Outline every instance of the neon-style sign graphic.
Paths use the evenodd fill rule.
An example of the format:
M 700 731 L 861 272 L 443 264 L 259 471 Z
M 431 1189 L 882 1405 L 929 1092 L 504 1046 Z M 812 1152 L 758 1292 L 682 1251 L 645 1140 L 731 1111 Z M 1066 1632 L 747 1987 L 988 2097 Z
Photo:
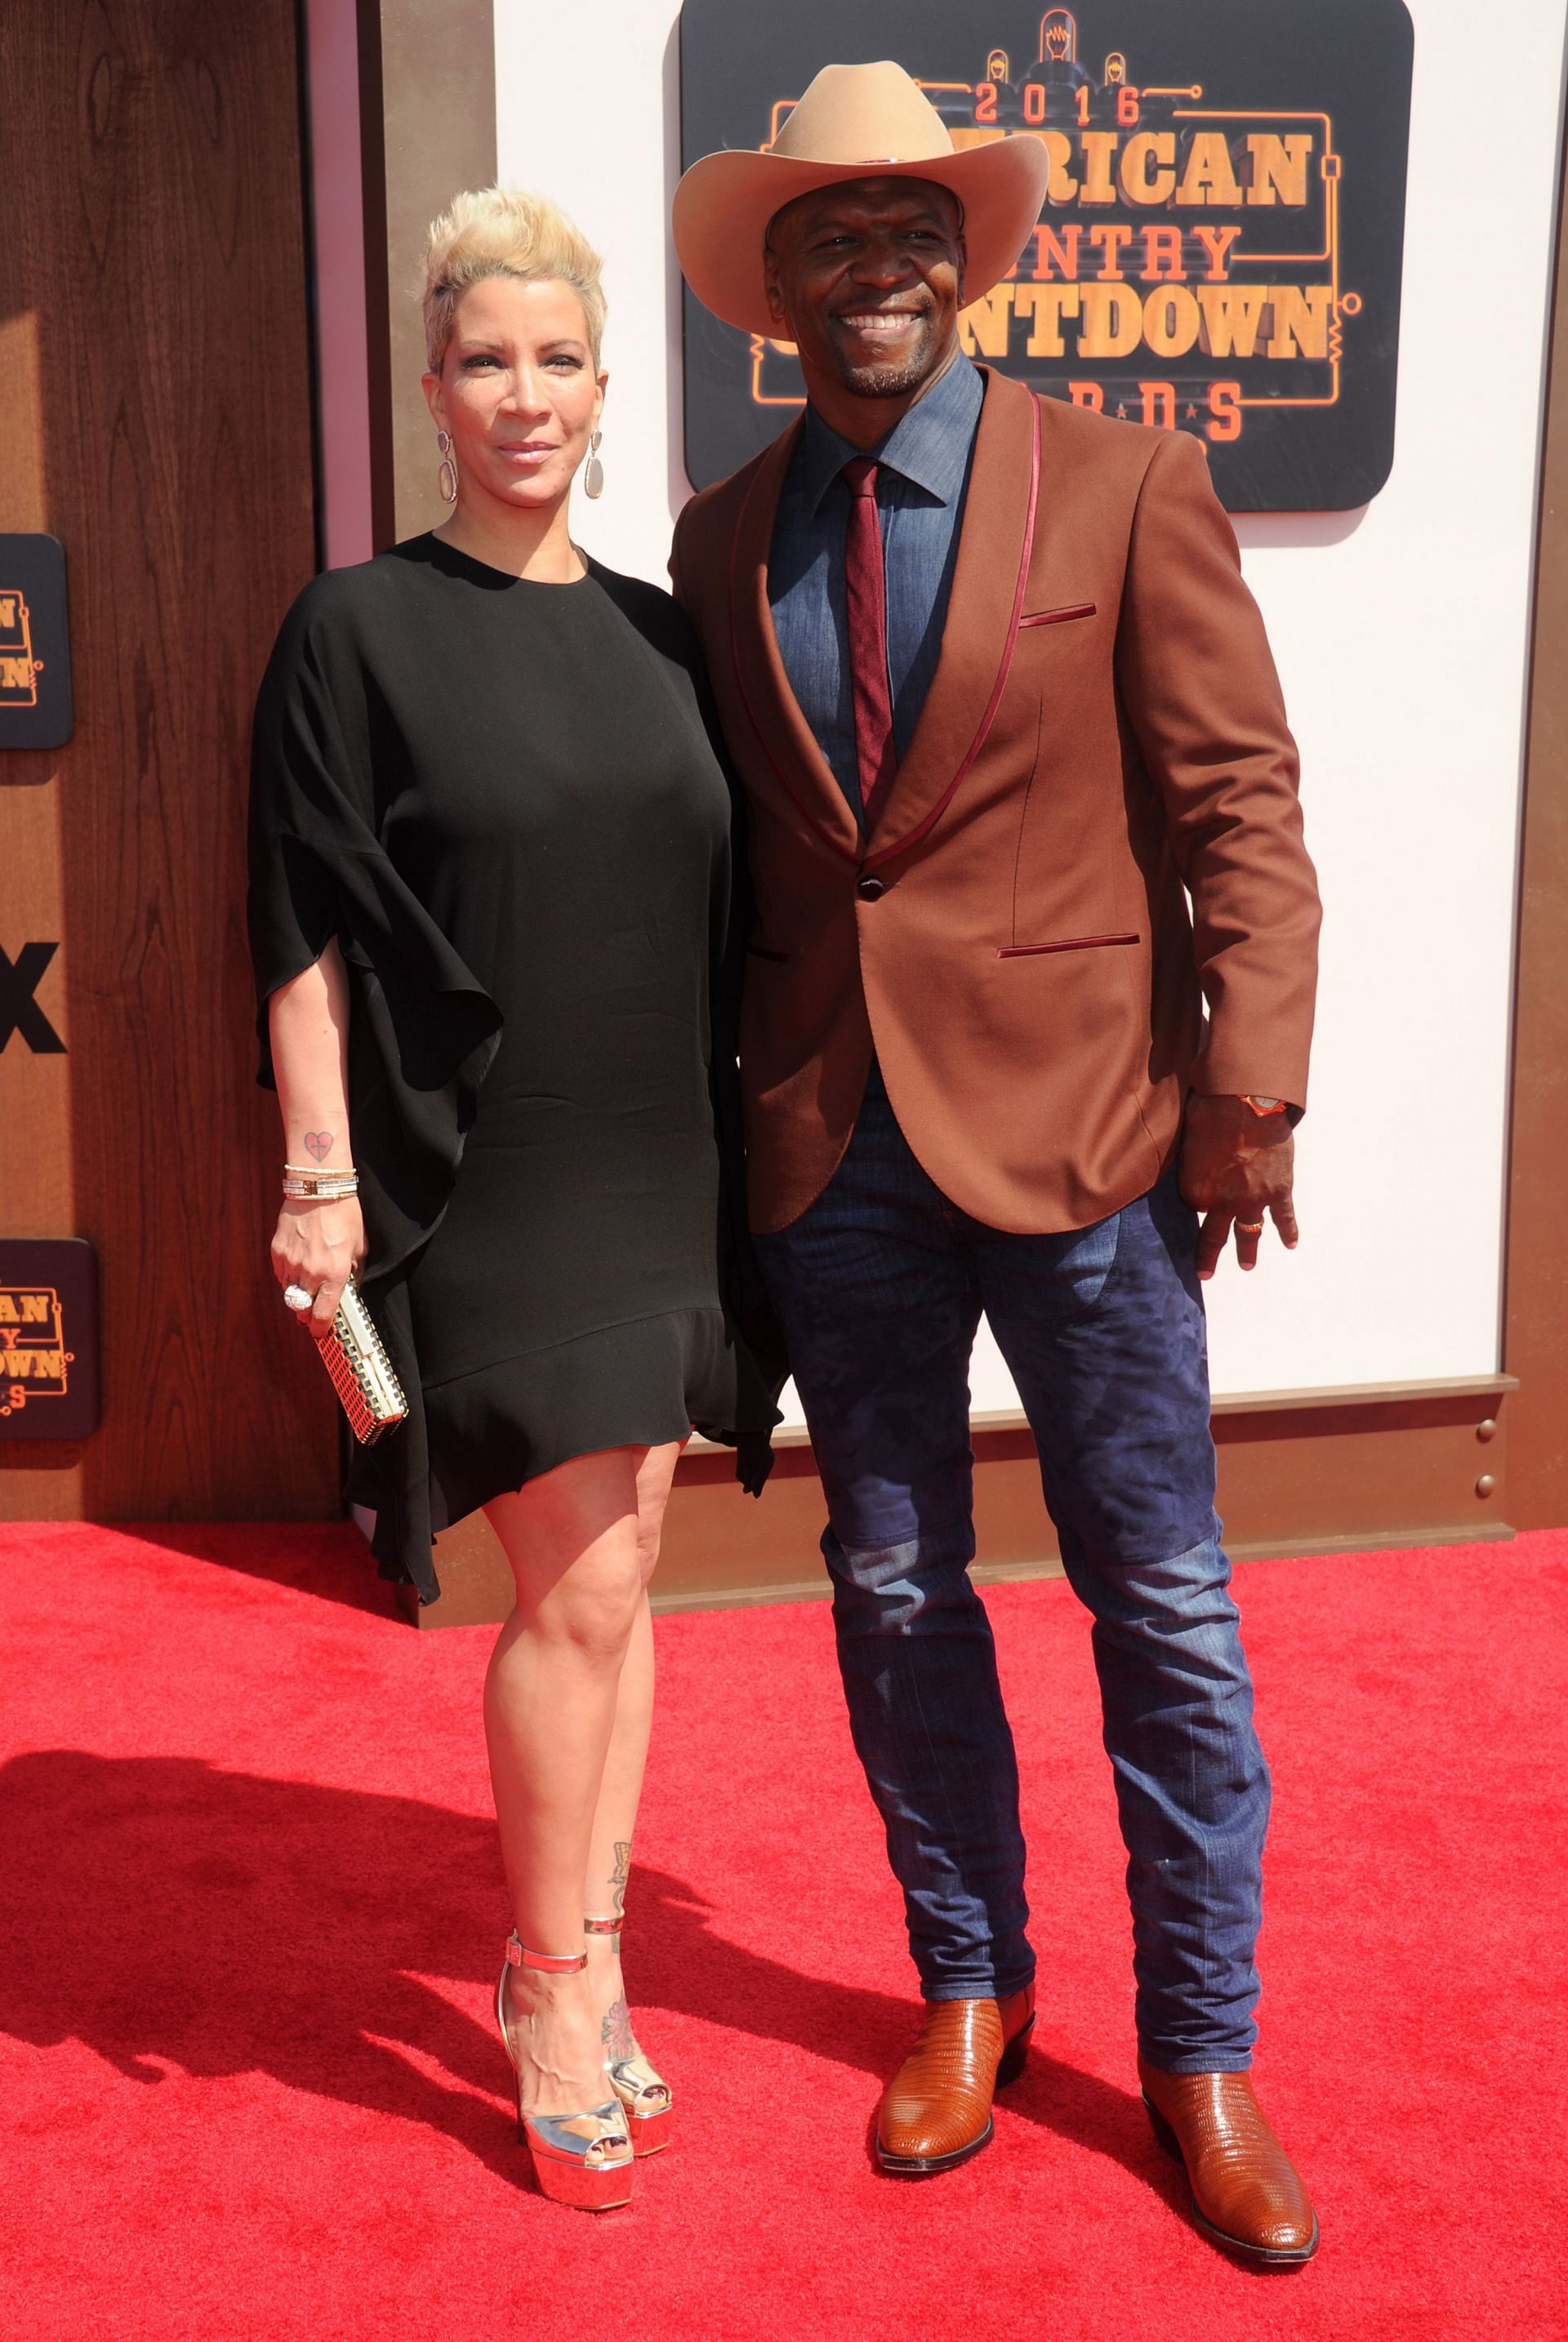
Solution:
M 914 74 L 961 151 L 1015 136 L 1038 139 L 1051 162 L 1046 201 L 1012 273 L 964 310 L 960 328 L 967 354 L 1047 395 L 1125 420 L 1199 435 L 1231 509 L 1343 509 L 1377 493 L 1392 461 L 1412 32 L 1402 0 L 1294 0 L 1288 11 L 1248 0 L 1097 0 L 1013 15 L 997 0 L 978 19 L 933 0 L 837 0 L 833 37 L 794 19 L 827 15 L 827 0 L 802 0 L 787 37 L 751 55 L 743 22 L 716 0 L 685 0 L 683 75 L 693 77 L 697 37 L 727 52 L 694 105 L 684 97 L 687 157 L 718 143 L 771 147 L 823 55 L 894 55 Z M 735 353 L 687 389 L 688 436 L 737 395 L 755 421 L 714 431 L 715 445 L 763 444 L 804 401 L 798 365 L 789 343 L 714 328 L 705 345 Z M 713 476 L 697 453 L 693 478 Z

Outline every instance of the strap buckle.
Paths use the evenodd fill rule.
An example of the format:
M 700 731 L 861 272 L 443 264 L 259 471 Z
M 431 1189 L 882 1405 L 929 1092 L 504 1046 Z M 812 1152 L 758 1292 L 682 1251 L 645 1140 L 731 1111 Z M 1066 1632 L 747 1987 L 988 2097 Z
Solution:
M 532 1971 L 554 1974 L 577 1974 L 586 1969 L 588 1957 L 586 1948 L 577 1954 L 567 1956 L 554 1956 L 535 1952 L 523 1946 L 514 1928 L 508 1938 L 504 1949 L 507 1964 Z

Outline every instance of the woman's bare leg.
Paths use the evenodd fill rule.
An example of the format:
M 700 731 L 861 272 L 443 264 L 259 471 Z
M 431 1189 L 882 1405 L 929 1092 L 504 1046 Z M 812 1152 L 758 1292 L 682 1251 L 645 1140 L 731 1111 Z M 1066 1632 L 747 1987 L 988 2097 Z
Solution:
M 584 1947 L 584 1888 L 606 1764 L 615 1735 L 620 1679 L 645 1610 L 638 1485 L 648 1450 L 624 1447 L 572 1460 L 485 1508 L 513 1566 L 518 1603 L 495 1644 L 485 1684 L 484 1716 L 493 1787 L 514 1924 L 524 1946 L 545 1954 L 575 1954 Z M 506 2007 L 526 2112 L 578 2114 L 607 2097 L 600 2018 L 591 1978 L 508 1968 Z
M 646 1589 L 657 1562 L 664 1516 L 680 1446 L 673 1443 L 646 1451 L 637 1481 L 639 1573 L 644 1589 L 619 1683 L 615 1716 L 590 1841 L 584 1904 L 584 1914 L 608 1916 L 623 1909 L 635 1820 L 646 1760 L 654 1689 L 654 1644 Z M 631 2056 L 635 2046 L 613 1938 L 595 1935 L 588 1939 L 594 2003 L 600 2014 L 603 2057 L 617 2058 Z

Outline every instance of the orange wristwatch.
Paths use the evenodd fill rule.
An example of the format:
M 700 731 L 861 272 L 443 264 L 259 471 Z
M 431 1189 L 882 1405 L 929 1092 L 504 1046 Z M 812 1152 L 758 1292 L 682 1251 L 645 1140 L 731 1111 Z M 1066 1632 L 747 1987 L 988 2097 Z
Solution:
M 1247 1094 L 1243 1094 L 1243 1102 L 1258 1116 L 1266 1117 L 1285 1111 L 1286 1103 L 1283 1099 Z

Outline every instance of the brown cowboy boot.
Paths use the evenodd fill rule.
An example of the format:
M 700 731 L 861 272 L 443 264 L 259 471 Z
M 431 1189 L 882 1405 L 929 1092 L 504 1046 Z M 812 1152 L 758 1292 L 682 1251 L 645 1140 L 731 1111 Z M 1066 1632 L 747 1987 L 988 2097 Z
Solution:
M 1034 1984 L 1002 2002 L 990 1998 L 930 2004 L 916 2045 L 884 2094 L 877 2118 L 876 2150 L 883 2170 L 899 2176 L 927 2176 L 954 2167 L 980 2151 L 993 2137 L 992 2099 L 995 2090 L 1022 2074 L 1034 2017 Z
M 1138 2068 L 1144 2101 L 1156 2138 L 1186 2168 L 1199 2227 L 1211 2241 L 1271 2267 L 1297 2265 L 1311 2258 L 1319 2246 L 1319 2226 L 1304 2187 L 1256 2101 L 1246 2072 L 1174 2075 L 1152 2067 L 1140 2056 Z

